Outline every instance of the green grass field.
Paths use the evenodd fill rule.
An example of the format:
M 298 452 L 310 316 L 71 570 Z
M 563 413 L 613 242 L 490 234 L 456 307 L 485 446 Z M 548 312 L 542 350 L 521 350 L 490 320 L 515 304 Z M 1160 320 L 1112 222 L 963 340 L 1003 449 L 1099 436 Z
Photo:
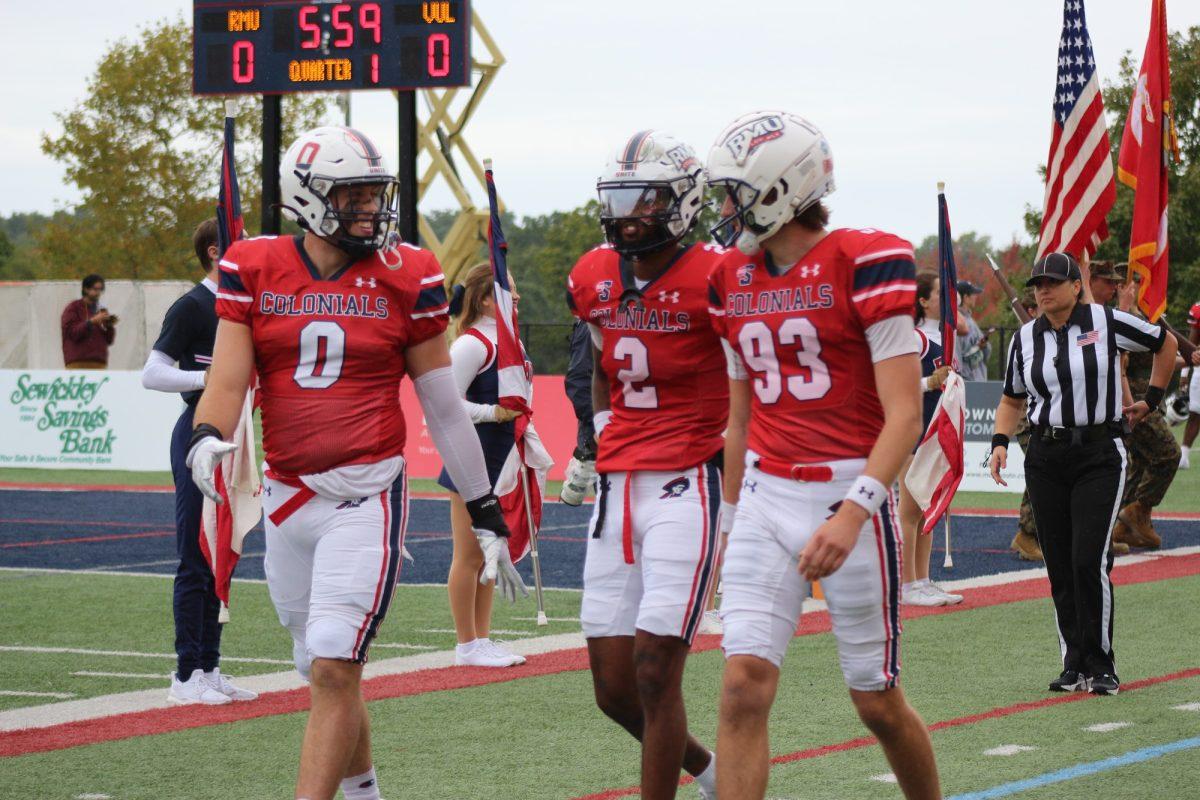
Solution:
M 385 798 L 570 798 L 637 784 L 636 744 L 594 709 L 588 673 L 576 671 L 371 703 L 376 761 Z M 188 800 L 289 797 L 305 714 L 296 713 L 0 760 L 0 797 L 74 800 L 80 796 Z M 947 797 L 1196 736 L 1200 713 L 1173 708 L 1200 701 L 1200 678 L 1187 678 L 1102 698 L 1091 698 L 950 727 L 932 734 Z M 1033 600 L 908 620 L 905 624 L 903 686 L 928 724 L 1046 699 L 1045 683 L 1059 671 L 1057 643 L 1049 600 Z M 0 643 L 169 653 L 170 625 L 160 614 L 169 582 L 158 578 L 54 575 L 0 572 Z M 1191 608 L 1200 589 L 1200 576 L 1119 587 L 1116 641 L 1121 677 L 1127 683 L 1199 666 L 1200 614 L 1163 612 Z M 830 633 L 794 640 L 772 721 L 772 752 L 780 755 L 847 741 L 864 735 L 843 689 Z M 878 747 L 870 746 L 774 766 L 768 798 L 885 798 L 899 796 L 895 785 L 877 780 L 889 771 Z M 1200 796 L 1200 750 L 1193 749 L 1019 794 L 1023 798 L 1194 798 Z M 166 672 L 170 661 L 113 657 L 4 655 L 0 660 L 0 684 L 88 694 L 165 685 L 161 682 L 90 682 L 68 675 L 77 670 L 150 672 L 149 662 Z M 260 584 L 239 583 L 223 651 L 228 655 L 287 659 L 290 647 Z M 379 642 L 450 646 L 450 635 L 420 633 L 450 626 L 441 590 L 402 586 Z M 711 650 L 691 657 L 685 678 L 691 728 L 704 742 L 713 743 L 722 659 Z M 530 602 L 497 610 L 496 627 L 534 633 Z M 557 591 L 547 600 L 555 617 L 577 615 L 578 594 Z M 1034 748 L 1012 756 L 984 755 L 1003 744 Z M 230 665 L 237 674 L 284 668 L 270 665 Z M 1129 723 L 1106 733 L 1083 730 L 1098 723 Z M 550 632 L 577 630 L 577 623 L 559 623 Z M 696 797 L 694 788 L 685 786 L 679 797 Z M 401 653 L 375 650 L 376 659 Z

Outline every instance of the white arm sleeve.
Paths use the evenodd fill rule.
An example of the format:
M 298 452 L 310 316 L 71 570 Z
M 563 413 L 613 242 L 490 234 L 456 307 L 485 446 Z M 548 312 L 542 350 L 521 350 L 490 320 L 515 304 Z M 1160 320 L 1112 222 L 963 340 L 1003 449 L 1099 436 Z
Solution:
M 915 325 L 913 317 L 909 315 L 897 315 L 878 322 L 870 326 L 865 332 L 873 363 L 877 363 L 897 356 L 920 353 L 919 339 L 914 335 Z
M 730 343 L 724 339 L 720 339 L 725 353 L 727 365 L 727 374 L 730 379 L 735 380 L 748 380 L 748 374 L 739 354 L 735 351 Z
M 603 350 L 603 341 L 601 328 L 593 323 L 587 323 L 592 343 L 597 350 Z
M 202 390 L 205 384 L 204 371 L 186 371 L 175 367 L 176 362 L 163 352 L 152 349 L 141 372 L 141 381 L 144 388 L 167 393 L 178 393 Z
M 458 337 L 450 347 L 450 353 L 455 384 L 472 423 L 495 422 L 494 406 L 490 404 L 479 404 L 465 400 L 465 392 L 487 361 L 488 352 L 484 344 L 471 334 Z
M 423 411 L 429 432 L 447 470 L 461 497 L 467 501 L 478 499 L 492 491 L 479 439 L 462 402 L 451 367 L 443 367 L 428 372 L 414 379 L 414 387 Z

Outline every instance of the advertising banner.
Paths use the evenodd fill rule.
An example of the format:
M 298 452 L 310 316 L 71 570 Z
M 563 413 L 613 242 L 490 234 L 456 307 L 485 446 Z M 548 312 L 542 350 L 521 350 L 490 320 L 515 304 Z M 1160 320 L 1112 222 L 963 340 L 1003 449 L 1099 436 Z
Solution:
M 964 476 L 958 491 L 1009 492 L 1022 493 L 1025 487 L 1023 453 L 1014 439 L 1008 451 L 1007 466 L 1002 475 L 1008 484 L 1007 488 L 996 484 L 989 474 L 987 464 L 991 450 L 991 440 L 994 430 L 996 409 L 999 404 L 1003 383 L 999 381 L 969 382 L 965 384 L 967 389 L 964 428 Z
M 153 471 L 169 471 L 169 446 L 171 433 L 184 404 L 178 395 L 145 390 L 139 371 L 77 370 L 0 370 L 0 467 Z

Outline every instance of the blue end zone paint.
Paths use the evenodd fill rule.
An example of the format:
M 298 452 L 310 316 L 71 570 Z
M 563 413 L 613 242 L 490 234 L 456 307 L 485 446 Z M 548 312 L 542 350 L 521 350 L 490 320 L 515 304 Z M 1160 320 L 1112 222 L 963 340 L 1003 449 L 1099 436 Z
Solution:
M 120 570 L 172 574 L 175 568 L 174 499 L 171 493 L 0 491 L 0 567 Z M 935 548 L 931 561 L 932 575 L 936 580 L 953 580 L 1028 568 L 1033 564 L 1018 560 L 1008 547 L 1016 526 L 1015 518 L 983 517 L 955 517 L 953 541 L 955 569 L 943 570 L 940 549 L 944 541 L 940 527 L 933 533 Z M 586 545 L 586 530 L 592 506 L 572 507 L 557 503 L 546 503 L 540 549 L 545 586 L 580 589 Z M 406 545 L 416 558 L 416 564 L 405 562 L 400 583 L 444 583 L 448 574 L 451 552 L 448 504 L 440 500 L 412 499 Z M 1155 524 L 1169 547 L 1200 545 L 1200 524 L 1182 521 L 1162 521 Z M 246 552 L 238 566 L 236 577 L 263 578 L 261 528 L 247 538 Z M 52 541 L 91 536 L 99 541 L 12 547 L 20 543 Z M 528 583 L 532 584 L 532 570 L 528 557 L 518 566 Z
M 1046 786 L 1096 774 L 1129 765 L 1143 762 L 1181 751 L 1200 747 L 1200 737 L 1196 737 L 1133 751 L 1121 755 L 1095 762 L 1080 764 L 1065 769 L 1023 780 L 1004 784 L 985 790 L 952 796 L 949 800 L 989 800 L 1006 797 L 1022 792 Z

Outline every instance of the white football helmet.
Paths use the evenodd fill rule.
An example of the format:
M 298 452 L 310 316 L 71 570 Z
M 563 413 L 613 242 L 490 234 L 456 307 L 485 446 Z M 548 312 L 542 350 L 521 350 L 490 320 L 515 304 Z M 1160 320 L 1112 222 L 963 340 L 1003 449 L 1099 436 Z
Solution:
M 633 258 L 663 249 L 680 241 L 693 227 L 702 207 L 704 190 L 703 167 L 691 146 L 662 131 L 644 130 L 634 134 L 610 159 L 597 183 L 601 220 L 607 240 L 620 255 Z M 624 238 L 621 224 L 631 219 L 653 222 L 651 233 L 634 241 Z
M 775 234 L 781 227 L 835 189 L 830 146 L 820 130 L 803 118 L 785 111 L 767 110 L 746 114 L 733 121 L 717 138 L 708 157 L 707 184 L 723 190 L 733 203 L 734 215 L 722 218 L 712 230 L 713 237 L 723 246 L 736 245 L 745 254 L 754 254 L 764 240 Z
M 355 129 L 341 126 L 322 126 L 304 133 L 293 142 L 283 157 L 280 168 L 282 212 L 302 227 L 326 239 L 355 258 L 363 258 L 387 245 L 397 220 L 396 201 L 397 180 L 389 171 L 380 151 L 370 139 Z M 376 211 L 358 211 L 355 207 L 335 208 L 330 199 L 335 187 L 354 185 L 378 186 L 380 195 Z M 365 218 L 373 224 L 374 233 L 367 237 L 350 235 L 347 225 Z
M 1173 393 L 1162 402 L 1161 407 L 1168 425 L 1177 425 L 1186 421 L 1189 415 L 1188 398 L 1187 394 Z

